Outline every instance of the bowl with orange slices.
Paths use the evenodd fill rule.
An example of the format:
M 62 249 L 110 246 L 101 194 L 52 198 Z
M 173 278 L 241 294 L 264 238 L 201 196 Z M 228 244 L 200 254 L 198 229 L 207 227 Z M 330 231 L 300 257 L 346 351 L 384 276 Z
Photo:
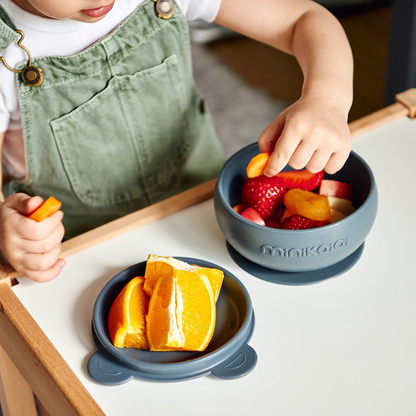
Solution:
M 260 153 L 257 143 L 253 143 L 237 152 L 226 161 L 218 177 L 214 198 L 215 213 L 220 228 L 225 238 L 228 250 L 235 262 L 252 275 L 276 283 L 293 285 L 310 284 L 340 275 L 354 265 L 362 254 L 365 240 L 375 221 L 378 203 L 376 182 L 370 167 L 359 155 L 352 151 L 342 169 L 332 176 L 323 172 L 311 173 L 305 170 L 294 170 L 288 166 L 276 176 L 269 178 L 262 173 L 270 155 Z
M 105 385 L 116 385 L 124 383 L 133 378 L 162 382 L 182 381 L 208 375 L 223 379 L 232 379 L 245 376 L 256 366 L 257 354 L 249 344 L 254 328 L 254 314 L 249 294 L 242 283 L 228 271 L 212 263 L 198 259 L 179 257 L 163 257 L 150 255 L 147 260 L 132 266 L 115 275 L 103 288 L 96 301 L 93 314 L 92 331 L 97 350 L 89 359 L 87 367 L 89 373 L 94 380 Z M 162 277 L 154 279 L 155 274 Z

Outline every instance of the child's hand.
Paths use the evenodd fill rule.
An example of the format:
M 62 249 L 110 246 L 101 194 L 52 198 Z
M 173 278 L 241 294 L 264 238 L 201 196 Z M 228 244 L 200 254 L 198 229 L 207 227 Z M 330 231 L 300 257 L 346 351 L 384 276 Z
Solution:
M 330 174 L 337 172 L 344 164 L 348 157 L 351 150 L 351 137 L 347 122 L 348 110 L 344 110 L 340 104 L 333 98 L 325 95 L 310 94 L 302 97 L 296 102 L 281 113 L 262 133 L 259 138 L 259 151 L 272 153 L 264 173 L 267 176 L 273 176 L 278 173 L 288 164 L 295 169 L 306 168 L 313 173 L 323 170 Z
M 64 234 L 64 228 L 62 222 L 63 212 L 59 211 L 40 222 L 29 219 L 28 215 L 39 207 L 43 201 L 40 197 L 30 197 L 21 193 L 11 195 L 0 205 L 0 247 L 3 253 L 13 268 L 32 280 L 39 282 L 45 282 L 54 279 L 61 271 L 66 262 L 59 257 L 61 253 L 61 244 Z

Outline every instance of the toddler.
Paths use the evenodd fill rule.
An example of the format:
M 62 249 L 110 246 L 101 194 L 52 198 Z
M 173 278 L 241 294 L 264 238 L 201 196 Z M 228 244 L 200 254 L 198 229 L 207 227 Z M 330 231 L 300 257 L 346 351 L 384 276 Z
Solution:
M 32 280 L 43 282 L 57 277 L 65 263 L 60 257 L 62 238 L 69 238 L 217 176 L 223 162 L 221 147 L 215 135 L 211 118 L 193 82 L 187 21 L 197 19 L 211 21 L 296 56 L 304 74 L 304 83 L 300 99 L 280 114 L 259 136 L 260 151 L 273 153 L 264 174 L 274 176 L 287 164 L 296 169 L 306 168 L 312 172 L 323 170 L 333 174 L 342 167 L 352 147 L 347 121 L 352 99 L 352 59 L 350 47 L 340 24 L 327 10 L 309 0 L 0 0 L 0 139 L 3 162 L 12 176 L 10 197 L 0 200 L 0 248 L 11 265 Z M 39 223 L 26 218 L 50 194 L 63 202 L 63 210 Z

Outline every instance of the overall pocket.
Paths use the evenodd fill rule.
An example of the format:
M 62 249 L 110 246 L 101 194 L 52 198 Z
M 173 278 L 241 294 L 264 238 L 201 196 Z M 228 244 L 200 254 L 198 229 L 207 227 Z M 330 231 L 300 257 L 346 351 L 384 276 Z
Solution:
M 190 93 L 179 71 L 176 55 L 171 55 L 158 65 L 131 75 L 118 76 L 111 79 L 105 89 L 69 113 L 51 122 L 52 131 L 68 178 L 75 193 L 82 202 L 88 205 L 97 207 L 123 203 L 138 198 L 145 197 L 152 203 L 164 189 L 168 188 L 171 180 L 186 162 L 190 149 L 188 104 Z

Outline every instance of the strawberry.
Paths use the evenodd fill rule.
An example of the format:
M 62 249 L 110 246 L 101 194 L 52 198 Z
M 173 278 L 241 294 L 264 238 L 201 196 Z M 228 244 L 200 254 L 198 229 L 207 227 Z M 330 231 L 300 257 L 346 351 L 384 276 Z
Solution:
M 265 225 L 265 223 L 261 216 L 258 214 L 256 210 L 250 207 L 249 207 L 241 213 L 242 216 L 250 221 L 263 226 Z
M 281 223 L 277 221 L 270 219 L 268 219 L 265 223 L 266 227 L 278 229 L 281 228 Z
M 308 191 L 311 191 L 317 188 L 320 184 L 323 178 L 323 171 L 314 174 L 305 169 L 301 170 L 283 171 L 277 174 L 278 177 L 282 178 L 288 190 L 291 189 L 297 188 Z
M 264 220 L 268 219 L 272 214 L 282 206 L 283 200 L 283 195 L 286 190 L 286 188 L 282 179 L 276 176 L 272 177 L 267 177 L 262 175 L 251 178 L 247 178 L 244 183 L 242 189 L 242 203 L 249 206 L 256 210 Z
M 330 223 L 329 221 L 319 221 L 313 220 L 296 214 L 291 216 L 284 219 L 281 224 L 281 229 L 296 230 L 315 228 L 326 225 Z

